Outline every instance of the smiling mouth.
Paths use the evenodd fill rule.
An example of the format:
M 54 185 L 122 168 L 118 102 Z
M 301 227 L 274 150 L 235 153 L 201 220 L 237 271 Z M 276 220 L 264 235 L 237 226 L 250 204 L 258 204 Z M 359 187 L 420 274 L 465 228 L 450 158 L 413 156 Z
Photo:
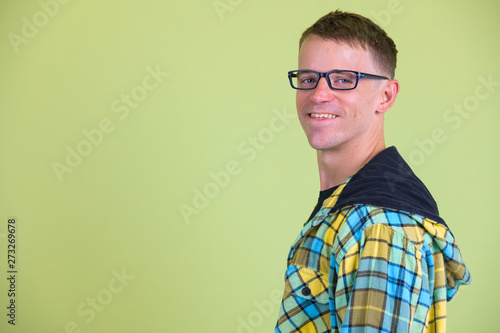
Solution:
M 316 119 L 332 119 L 338 117 L 338 116 L 331 114 L 320 114 L 312 113 L 308 115 L 311 116 L 309 117 Z

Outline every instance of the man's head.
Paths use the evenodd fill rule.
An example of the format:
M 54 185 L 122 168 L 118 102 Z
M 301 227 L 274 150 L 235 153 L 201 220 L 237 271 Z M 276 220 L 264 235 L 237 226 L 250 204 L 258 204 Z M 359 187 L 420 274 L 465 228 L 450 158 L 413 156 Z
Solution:
M 326 15 L 303 33 L 300 44 L 298 71 L 292 71 L 289 75 L 292 86 L 297 89 L 296 101 L 299 119 L 311 146 L 319 151 L 333 150 L 338 151 L 347 151 L 378 150 L 385 145 L 383 131 L 383 115 L 393 104 L 399 89 L 398 81 L 392 79 L 395 65 L 396 50 L 393 42 L 382 30 L 371 21 L 356 14 L 337 12 Z M 388 52 L 389 57 L 381 55 Z
M 309 28 L 303 32 L 299 42 L 299 47 L 301 47 L 305 40 L 312 35 L 318 36 L 324 39 L 334 40 L 340 43 L 346 43 L 352 47 L 357 46 L 368 50 L 371 54 L 375 62 L 379 67 L 383 74 L 393 79 L 395 74 L 397 51 L 395 44 L 383 29 L 370 20 L 357 14 L 338 11 L 329 13 L 321 18 Z

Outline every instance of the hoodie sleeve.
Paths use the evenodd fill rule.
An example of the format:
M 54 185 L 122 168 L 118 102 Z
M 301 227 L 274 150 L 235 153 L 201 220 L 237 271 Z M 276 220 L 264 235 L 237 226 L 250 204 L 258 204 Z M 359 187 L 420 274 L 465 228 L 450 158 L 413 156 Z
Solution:
M 375 224 L 365 229 L 359 242 L 350 248 L 339 265 L 337 285 L 335 291 L 335 301 L 340 332 L 414 332 L 422 332 L 431 305 L 428 280 L 426 274 L 422 269 L 422 263 L 420 253 L 408 239 L 383 224 Z

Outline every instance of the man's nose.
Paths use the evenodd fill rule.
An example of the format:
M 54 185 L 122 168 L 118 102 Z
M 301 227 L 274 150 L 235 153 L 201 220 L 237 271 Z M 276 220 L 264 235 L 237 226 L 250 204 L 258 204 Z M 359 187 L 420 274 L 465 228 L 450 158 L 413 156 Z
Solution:
M 320 78 L 316 87 L 313 91 L 312 98 L 314 100 L 318 102 L 322 101 L 331 100 L 334 94 L 334 90 L 330 89 L 330 88 L 325 77 L 321 77 L 323 78 Z

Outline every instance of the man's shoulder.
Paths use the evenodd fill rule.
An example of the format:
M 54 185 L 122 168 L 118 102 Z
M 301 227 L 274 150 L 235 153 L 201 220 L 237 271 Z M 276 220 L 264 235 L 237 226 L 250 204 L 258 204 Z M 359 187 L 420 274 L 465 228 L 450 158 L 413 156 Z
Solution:
M 392 233 L 396 233 L 410 242 L 414 244 L 418 244 L 417 248 L 420 248 L 423 243 L 426 233 L 423 224 L 427 219 L 409 213 L 387 208 L 367 205 L 356 205 L 345 207 L 335 214 L 344 216 L 343 222 L 338 232 L 338 236 L 334 241 L 334 248 L 343 249 L 345 253 L 354 245 L 360 242 L 365 238 L 367 234 L 373 235 L 372 229 L 380 230 L 387 229 Z

